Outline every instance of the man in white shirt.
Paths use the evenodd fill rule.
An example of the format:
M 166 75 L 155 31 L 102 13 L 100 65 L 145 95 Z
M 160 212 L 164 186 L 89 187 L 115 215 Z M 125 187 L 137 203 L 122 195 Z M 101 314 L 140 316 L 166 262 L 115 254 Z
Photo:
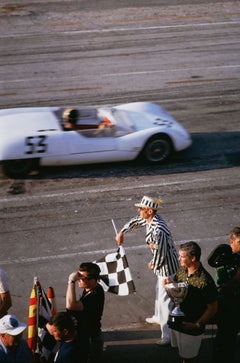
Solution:
M 5 272 L 0 268 L 0 318 L 7 314 L 8 310 L 12 305 L 11 297 L 9 289 L 9 285 L 7 276 Z

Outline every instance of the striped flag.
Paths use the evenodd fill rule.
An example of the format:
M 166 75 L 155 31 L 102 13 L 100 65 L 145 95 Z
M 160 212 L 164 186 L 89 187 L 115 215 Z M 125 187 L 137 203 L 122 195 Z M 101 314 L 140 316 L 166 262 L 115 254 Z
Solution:
M 49 301 L 51 305 L 51 314 L 54 315 L 56 314 L 57 310 L 56 306 L 55 295 L 53 287 L 48 287 L 48 289 L 47 296 Z
M 29 348 L 33 351 L 31 352 L 35 352 L 37 347 L 37 293 L 34 285 L 31 292 L 29 304 L 29 308 L 28 327 L 28 342 Z
M 34 283 L 32 291 L 31 291 L 29 308 L 28 329 L 28 344 L 33 353 L 47 360 L 53 357 L 57 351 L 58 345 L 55 340 L 48 332 L 45 327 L 46 324 L 55 311 L 55 305 L 53 308 L 53 301 L 50 300 L 41 285 L 37 277 L 34 277 Z M 51 288 L 51 296 L 53 299 L 54 293 L 53 288 Z

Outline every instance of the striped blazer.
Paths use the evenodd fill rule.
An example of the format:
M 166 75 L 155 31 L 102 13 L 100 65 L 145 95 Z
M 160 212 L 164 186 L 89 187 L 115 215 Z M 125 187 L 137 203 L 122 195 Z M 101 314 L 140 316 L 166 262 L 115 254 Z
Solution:
M 163 276 L 167 276 L 171 275 L 175 273 L 179 266 L 178 258 L 178 254 L 170 231 L 167 225 L 161 216 L 157 214 L 155 214 L 151 222 L 149 223 L 144 219 L 139 216 L 134 217 L 127 223 L 124 226 L 121 230 L 124 233 L 136 228 L 142 227 L 146 227 L 146 234 L 145 239 L 147 244 L 154 243 L 153 247 L 151 248 L 152 256 L 152 262 L 154 266 L 153 271 L 156 275 Z

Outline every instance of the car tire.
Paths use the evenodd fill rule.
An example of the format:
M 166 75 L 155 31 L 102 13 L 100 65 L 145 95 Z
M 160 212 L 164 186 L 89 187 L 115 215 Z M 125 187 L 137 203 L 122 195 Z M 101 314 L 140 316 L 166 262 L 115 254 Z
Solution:
M 171 139 L 166 135 L 160 134 L 149 139 L 144 148 L 142 153 L 143 159 L 147 162 L 151 164 L 158 164 L 162 163 L 170 158 L 173 152 L 173 147 Z
M 13 160 L 6 160 L 2 162 L 3 170 L 6 176 L 13 178 L 22 178 L 27 176 L 30 172 L 32 170 L 37 167 L 38 167 L 38 160 L 34 159 L 17 159 Z

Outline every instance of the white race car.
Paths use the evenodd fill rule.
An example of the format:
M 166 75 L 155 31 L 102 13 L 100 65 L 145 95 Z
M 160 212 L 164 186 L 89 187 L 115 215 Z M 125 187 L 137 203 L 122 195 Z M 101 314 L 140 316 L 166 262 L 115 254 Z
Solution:
M 180 151 L 190 146 L 192 142 L 189 134 L 184 127 L 177 122 L 174 118 L 158 105 L 150 102 L 136 102 L 110 107 L 91 108 L 85 107 L 64 107 L 17 108 L 0 110 L 0 160 L 6 175 L 15 178 L 24 177 L 32 170 L 40 166 L 74 165 L 113 162 L 131 160 L 141 157 L 146 161 L 153 164 L 158 164 L 169 158 L 172 153 Z

